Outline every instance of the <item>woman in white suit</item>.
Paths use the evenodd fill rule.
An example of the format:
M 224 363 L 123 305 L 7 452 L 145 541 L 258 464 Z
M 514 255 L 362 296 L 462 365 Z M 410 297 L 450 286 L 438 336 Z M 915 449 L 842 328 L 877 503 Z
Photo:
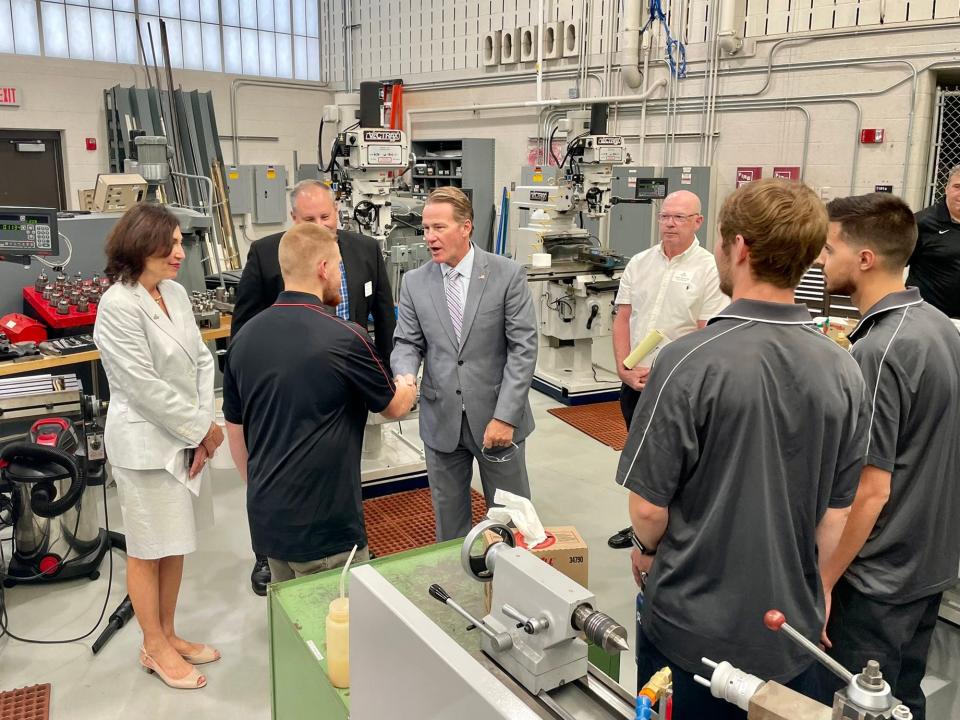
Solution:
M 194 666 L 217 660 L 221 655 L 213 648 L 181 639 L 174 630 L 174 616 L 183 568 L 183 555 L 196 550 L 196 508 L 200 499 L 210 499 L 203 482 L 203 465 L 224 438 L 214 419 L 214 360 L 199 334 L 186 290 L 174 280 L 185 255 L 177 219 L 164 207 L 142 203 L 125 212 L 106 241 L 107 274 L 114 283 L 100 299 L 94 333 L 111 392 L 105 430 L 105 446 L 119 494 L 127 542 L 127 589 L 144 636 L 139 663 L 172 687 L 185 689 L 202 688 L 207 681 Z

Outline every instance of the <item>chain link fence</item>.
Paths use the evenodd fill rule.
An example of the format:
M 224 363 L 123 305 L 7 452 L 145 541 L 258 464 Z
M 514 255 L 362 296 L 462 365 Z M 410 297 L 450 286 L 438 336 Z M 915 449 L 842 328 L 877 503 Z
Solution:
M 942 198 L 950 169 L 960 166 L 960 88 L 950 88 L 940 87 L 937 94 L 937 120 L 933 137 L 927 198 L 929 206 Z

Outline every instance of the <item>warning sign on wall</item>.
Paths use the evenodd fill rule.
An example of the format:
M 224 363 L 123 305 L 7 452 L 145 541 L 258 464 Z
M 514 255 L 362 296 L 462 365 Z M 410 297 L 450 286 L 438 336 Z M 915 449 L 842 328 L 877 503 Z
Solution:
M 737 174 L 736 187 L 738 188 L 745 184 L 761 179 L 762 173 L 762 167 L 756 166 L 752 167 L 737 167 Z
M 773 168 L 773 177 L 783 179 L 794 181 L 800 181 L 800 168 L 797 166 L 778 166 Z

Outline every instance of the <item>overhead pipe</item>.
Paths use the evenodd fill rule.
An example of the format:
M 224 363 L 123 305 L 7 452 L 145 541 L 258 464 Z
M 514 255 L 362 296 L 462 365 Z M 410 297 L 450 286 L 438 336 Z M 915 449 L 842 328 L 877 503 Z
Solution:
M 616 0 L 608 0 L 607 27 L 606 64 L 605 76 L 606 88 L 606 92 L 612 94 L 611 90 L 612 86 L 612 70 L 614 59 L 614 40 L 615 36 L 614 27 L 617 15 L 618 3 Z
M 279 81 L 259 79 L 235 78 L 231 84 L 230 95 L 230 112 L 231 134 L 233 156 L 232 160 L 234 165 L 239 164 L 239 136 L 237 128 L 237 118 L 238 114 L 237 99 L 239 88 L 246 86 L 261 86 L 279 89 L 286 89 L 322 92 L 328 92 L 329 83 L 289 81 Z
M 640 101 L 649 96 L 666 84 L 666 80 L 660 79 L 652 84 L 645 93 L 634 95 L 603 96 L 584 99 L 552 99 L 504 102 L 498 103 L 451 106 L 407 110 L 405 125 L 408 133 L 412 135 L 412 115 L 436 114 L 456 112 L 477 112 L 493 110 L 527 108 L 564 107 L 581 105 L 586 102 L 591 103 L 603 102 L 608 103 L 627 103 Z
M 743 48 L 744 42 L 742 35 L 737 29 L 737 8 L 738 0 L 719 0 L 719 28 L 717 34 L 720 48 L 729 55 L 735 55 Z
M 352 0 L 341 0 L 341 6 L 343 21 L 343 40 L 344 60 L 345 64 L 344 71 L 344 85 L 345 92 L 350 93 L 353 91 L 353 35 Z
M 640 53 L 641 11 L 641 0 L 623 0 L 624 4 L 623 11 L 623 20 L 621 60 L 621 76 L 625 84 L 632 89 L 640 88 L 642 77 L 639 69 Z
M 526 70 L 522 71 L 497 73 L 478 78 L 467 78 L 439 81 L 431 81 L 408 83 L 404 83 L 405 92 L 420 90 L 428 91 L 433 90 L 458 89 L 526 83 L 535 77 L 535 71 Z M 569 78 L 576 78 L 578 83 L 582 74 L 578 68 L 564 68 L 543 71 L 544 80 L 557 80 Z M 597 81 L 602 95 L 602 78 L 598 71 L 592 71 L 586 74 L 586 79 Z
M 542 100 L 543 80 L 544 21 L 544 4 L 543 0 L 538 0 L 538 20 L 537 25 L 538 29 L 537 38 L 536 80 L 536 94 L 537 100 Z
M 650 34 L 644 33 L 642 41 L 644 54 L 643 77 L 643 92 L 646 91 L 649 85 L 649 66 L 652 49 L 652 43 Z M 641 164 L 643 163 L 645 144 L 645 134 L 646 110 L 648 100 L 646 98 L 642 101 L 641 122 L 641 131 L 639 156 Z

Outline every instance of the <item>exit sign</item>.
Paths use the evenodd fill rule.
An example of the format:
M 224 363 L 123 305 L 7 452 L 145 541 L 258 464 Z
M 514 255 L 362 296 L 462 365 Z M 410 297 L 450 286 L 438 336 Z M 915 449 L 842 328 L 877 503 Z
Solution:
M 0 87 L 0 106 L 19 106 L 18 90 L 14 87 Z

